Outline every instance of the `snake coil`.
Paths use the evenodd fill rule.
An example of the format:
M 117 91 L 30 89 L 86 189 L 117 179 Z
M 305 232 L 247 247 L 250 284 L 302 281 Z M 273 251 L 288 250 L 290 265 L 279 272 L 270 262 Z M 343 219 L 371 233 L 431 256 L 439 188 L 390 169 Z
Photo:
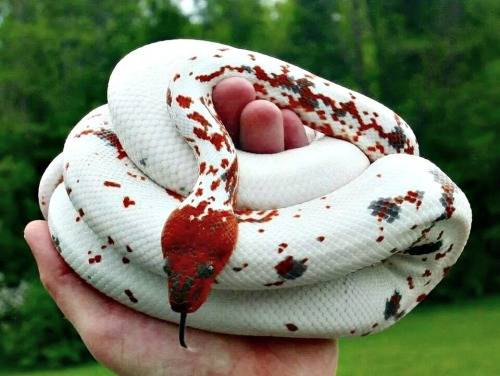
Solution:
M 328 338 L 369 334 L 384 329 L 408 313 L 437 285 L 462 252 L 470 231 L 471 211 L 464 193 L 433 163 L 418 156 L 418 146 L 411 128 L 395 113 L 373 100 L 279 60 L 261 54 L 204 41 L 172 40 L 144 46 L 127 55 L 114 69 L 108 86 L 108 103 L 92 111 L 77 124 L 67 138 L 63 151 L 48 167 L 40 182 L 39 199 L 43 214 L 48 219 L 53 241 L 63 258 L 86 281 L 115 300 L 152 316 L 177 323 L 180 313 L 190 313 L 189 326 L 232 334 Z M 258 155 L 236 150 L 214 109 L 211 97 L 212 88 L 223 79 L 235 76 L 246 78 L 253 85 L 258 97 L 295 111 L 305 125 L 329 137 L 317 138 L 308 146 L 272 155 Z

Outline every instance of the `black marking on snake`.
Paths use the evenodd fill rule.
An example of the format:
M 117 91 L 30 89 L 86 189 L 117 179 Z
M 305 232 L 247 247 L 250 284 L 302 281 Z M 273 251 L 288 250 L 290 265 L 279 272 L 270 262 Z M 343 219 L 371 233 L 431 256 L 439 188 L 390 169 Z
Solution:
M 399 218 L 399 214 L 402 208 L 395 203 L 391 201 L 391 198 L 380 198 L 371 202 L 367 209 L 372 209 L 371 215 L 378 217 L 385 220 L 389 223 L 391 223 L 395 220 Z
M 51 237 L 54 245 L 57 251 L 60 253 L 62 252 L 60 246 L 60 242 L 59 238 L 52 234 Z
M 440 241 L 414 246 L 407 249 L 404 253 L 406 253 L 412 255 L 420 255 L 432 253 L 438 251 L 442 246 L 442 242 L 440 239 Z
M 399 313 L 398 313 L 402 296 L 401 295 L 396 289 L 393 294 L 390 298 L 386 300 L 384 314 L 385 321 L 392 317 L 396 318 L 396 319 L 400 317 Z
M 403 130 L 400 126 L 396 126 L 392 132 L 388 134 L 388 137 L 387 137 L 389 145 L 396 149 L 398 152 L 402 149 L 404 149 L 407 138 Z

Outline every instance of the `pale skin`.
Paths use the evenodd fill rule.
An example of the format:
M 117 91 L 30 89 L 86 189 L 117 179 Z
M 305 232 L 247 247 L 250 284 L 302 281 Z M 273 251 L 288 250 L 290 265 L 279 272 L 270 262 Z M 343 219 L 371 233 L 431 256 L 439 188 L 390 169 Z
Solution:
M 177 325 L 161 321 L 132 310 L 105 296 L 87 284 L 71 270 L 53 247 L 46 222 L 38 220 L 27 224 L 24 234 L 38 266 L 41 281 L 64 315 L 73 325 L 96 360 L 119 375 L 276 375 L 335 375 L 337 365 L 337 343 L 333 340 L 303 339 L 288 339 L 265 337 L 248 337 L 219 334 L 188 328 L 186 338 L 189 350 L 179 347 Z M 270 102 L 255 99 L 255 93 L 251 84 L 241 78 L 231 78 L 223 81 L 214 89 L 213 97 L 216 108 L 231 136 L 240 149 L 256 153 L 275 153 L 288 149 L 308 145 L 308 139 L 299 118 L 292 111 L 280 109 Z

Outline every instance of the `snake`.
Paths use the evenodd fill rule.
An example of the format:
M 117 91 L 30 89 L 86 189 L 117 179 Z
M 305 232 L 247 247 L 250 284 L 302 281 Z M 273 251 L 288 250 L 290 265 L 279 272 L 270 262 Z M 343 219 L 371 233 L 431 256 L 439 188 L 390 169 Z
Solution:
M 39 206 L 49 225 L 52 241 L 66 263 L 87 283 L 122 304 L 153 317 L 185 326 L 188 313 L 188 326 L 209 331 L 239 335 L 314 338 L 364 336 L 384 330 L 405 316 L 428 295 L 457 261 L 469 236 L 472 218 L 470 204 L 462 190 L 432 162 L 419 156 L 419 148 L 413 131 L 401 117 L 377 101 L 279 59 L 255 52 L 203 40 L 179 39 L 152 43 L 134 50 L 121 59 L 110 75 L 106 104 L 96 108 L 80 120 L 69 133 L 62 152 L 49 164 L 39 183 Z M 242 77 L 252 84 L 258 97 L 295 112 L 311 136 L 310 145 L 273 154 L 253 154 L 236 148 L 214 107 L 212 92 L 216 84 L 229 77 Z

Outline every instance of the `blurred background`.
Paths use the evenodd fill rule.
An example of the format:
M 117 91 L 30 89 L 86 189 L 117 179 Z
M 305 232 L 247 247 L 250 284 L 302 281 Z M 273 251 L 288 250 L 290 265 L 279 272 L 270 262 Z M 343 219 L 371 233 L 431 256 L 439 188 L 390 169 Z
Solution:
M 419 141 L 422 155 L 436 163 L 464 190 L 470 200 L 474 215 L 472 234 L 463 255 L 449 275 L 415 312 L 392 329 L 371 338 L 340 340 L 340 375 L 390 374 L 500 375 L 500 260 L 497 252 L 500 239 L 499 163 L 500 89 L 500 1 L 494 0 L 195 0 L 188 1 L 160 0 L 80 0 L 62 1 L 40 0 L 0 0 L 0 375 L 89 375 L 110 374 L 94 363 L 78 337 L 40 285 L 34 262 L 22 236 L 24 226 L 29 220 L 41 218 L 36 197 L 39 178 L 51 159 L 61 151 L 66 135 L 83 115 L 106 101 L 107 80 L 113 67 L 125 54 L 142 45 L 160 40 L 178 38 L 197 38 L 221 42 L 273 55 L 372 97 L 398 112 L 413 128 Z M 51 368 L 46 374 L 35 370 Z

